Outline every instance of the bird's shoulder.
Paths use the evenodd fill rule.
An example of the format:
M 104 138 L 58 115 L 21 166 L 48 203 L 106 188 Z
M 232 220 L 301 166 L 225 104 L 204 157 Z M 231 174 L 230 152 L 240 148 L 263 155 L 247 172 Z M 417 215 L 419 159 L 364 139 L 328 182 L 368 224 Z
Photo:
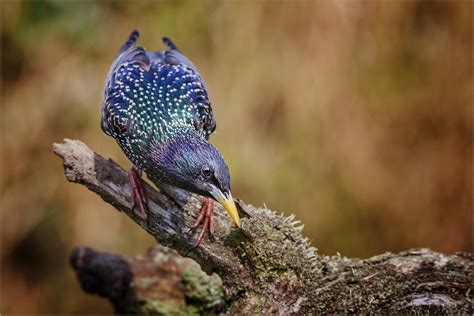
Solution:
M 206 138 L 215 130 L 216 125 L 205 85 L 195 66 L 181 53 L 171 41 L 165 38 L 164 42 L 168 45 L 168 50 L 153 52 L 147 52 L 141 47 L 136 47 L 135 42 L 139 35 L 132 33 L 129 39 L 121 48 L 111 68 L 106 86 L 102 112 L 102 127 L 105 133 L 113 136 L 142 133 L 155 134 L 165 134 L 169 126 L 179 123 L 188 124 L 193 127 Z

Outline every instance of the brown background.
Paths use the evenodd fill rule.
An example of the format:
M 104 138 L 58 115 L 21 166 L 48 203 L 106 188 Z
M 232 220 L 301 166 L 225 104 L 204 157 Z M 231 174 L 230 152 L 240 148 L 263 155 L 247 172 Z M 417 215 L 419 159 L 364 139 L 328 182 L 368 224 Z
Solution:
M 471 1 L 301 1 L 293 2 L 215 1 L 191 2 L 3 2 L 2 7 L 2 214 L 2 312 L 32 313 L 111 312 L 107 302 L 82 293 L 68 265 L 68 254 L 75 245 L 88 245 L 102 251 L 133 255 L 143 252 L 154 240 L 85 188 L 65 182 L 59 160 L 52 154 L 51 145 L 65 137 L 80 139 L 105 156 L 110 156 L 127 169 L 130 165 L 113 140 L 100 131 L 100 108 L 106 74 L 116 52 L 133 28 L 138 28 L 143 35 L 139 43 L 151 50 L 162 49 L 161 36 L 169 36 L 195 63 L 206 81 L 218 123 L 217 133 L 210 139 L 222 152 L 230 166 L 234 196 L 256 205 L 263 205 L 287 214 L 294 213 L 305 225 L 304 231 L 321 253 L 365 257 L 386 251 L 397 251 L 412 247 L 428 247 L 445 252 L 472 251 L 472 5 Z

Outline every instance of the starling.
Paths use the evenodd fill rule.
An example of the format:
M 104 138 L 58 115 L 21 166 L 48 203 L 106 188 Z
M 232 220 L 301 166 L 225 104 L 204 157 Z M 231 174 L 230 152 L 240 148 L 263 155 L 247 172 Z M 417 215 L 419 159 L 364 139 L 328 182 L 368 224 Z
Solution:
M 210 135 L 215 131 L 216 125 L 206 87 L 202 78 L 193 64 L 174 44 L 170 39 L 164 37 L 163 42 L 167 46 L 166 50 L 151 52 L 135 45 L 139 35 L 138 31 L 133 31 L 116 56 L 108 75 L 102 109 L 101 126 L 104 133 L 114 138 L 133 165 L 129 173 L 129 177 L 132 190 L 132 205 L 140 204 L 136 214 L 146 221 L 148 211 L 140 177 L 142 170 L 151 179 L 189 191 L 205 197 L 202 208 L 192 228 L 203 226 L 194 246 L 198 246 L 206 230 L 212 239 L 214 232 L 214 200 L 222 204 L 238 227 L 240 227 L 240 219 L 230 189 L 230 174 L 226 163 L 219 151 L 208 141 Z

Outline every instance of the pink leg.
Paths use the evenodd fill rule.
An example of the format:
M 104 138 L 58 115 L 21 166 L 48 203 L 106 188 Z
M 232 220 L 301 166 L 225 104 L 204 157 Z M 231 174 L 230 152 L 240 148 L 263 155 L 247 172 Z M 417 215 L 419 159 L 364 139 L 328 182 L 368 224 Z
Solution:
M 213 216 L 214 210 L 214 202 L 211 198 L 206 198 L 203 203 L 202 207 L 197 219 L 192 226 L 191 229 L 194 229 L 199 226 L 203 227 L 194 243 L 193 248 L 198 247 L 206 231 L 208 231 L 210 239 L 214 239 L 214 220 Z
M 131 187 L 132 193 L 132 209 L 134 209 L 138 201 L 139 207 L 139 212 L 135 212 L 141 219 L 146 220 L 147 216 L 148 208 L 146 204 L 146 197 L 143 188 L 141 184 L 141 172 L 137 168 L 133 166 L 128 172 L 129 179 Z

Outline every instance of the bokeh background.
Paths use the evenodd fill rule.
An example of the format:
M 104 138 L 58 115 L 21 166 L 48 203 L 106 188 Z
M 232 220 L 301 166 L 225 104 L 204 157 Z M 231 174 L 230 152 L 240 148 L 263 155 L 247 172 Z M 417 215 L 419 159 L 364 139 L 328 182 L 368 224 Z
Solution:
M 142 253 L 153 243 L 153 239 L 99 198 L 81 186 L 66 182 L 59 159 L 52 154 L 52 143 L 67 138 L 80 139 L 105 156 L 110 156 L 125 168 L 131 166 L 113 140 L 100 131 L 100 111 L 105 77 L 116 52 L 133 28 L 140 29 L 142 36 L 139 43 L 151 50 L 162 49 L 161 36 L 170 36 L 198 67 L 207 84 L 219 127 L 212 140 L 223 153 L 231 169 L 234 195 L 249 203 L 296 215 L 305 225 L 304 231 L 321 253 L 362 257 L 414 247 L 429 247 L 442 252 L 472 251 L 472 35 L 472 1 L 327 1 L 269 2 L 247 1 L 92 2 L 50 1 L 2 1 L 1 208 L 2 236 L 2 313 L 87 313 L 112 312 L 106 301 L 84 294 L 80 289 L 68 264 L 68 255 L 75 245 L 87 245 L 102 251 L 131 255 Z

